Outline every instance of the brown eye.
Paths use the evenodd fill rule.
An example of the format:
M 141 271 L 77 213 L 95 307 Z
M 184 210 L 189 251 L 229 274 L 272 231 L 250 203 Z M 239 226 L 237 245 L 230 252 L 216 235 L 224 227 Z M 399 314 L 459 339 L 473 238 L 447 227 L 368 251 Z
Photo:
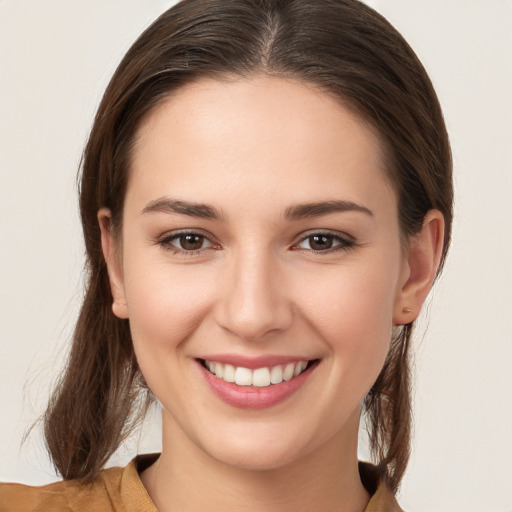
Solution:
M 310 248 L 313 250 L 323 250 L 330 249 L 333 245 L 333 237 L 328 235 L 313 235 L 315 236 L 308 237 L 309 241 Z
M 188 232 L 180 233 L 168 236 L 157 243 L 165 249 L 171 251 L 174 253 L 191 254 L 213 247 L 213 243 L 205 236 L 198 233 Z
M 185 234 L 187 235 L 182 235 L 177 238 L 177 240 L 181 249 L 188 251 L 200 250 L 202 248 L 205 239 L 204 236 L 196 234 Z
M 336 251 L 337 250 L 348 249 L 354 246 L 354 241 L 351 240 L 338 235 L 327 233 L 315 233 L 302 239 L 298 245 L 299 249 L 307 250 L 315 252 L 330 252 L 330 250 Z

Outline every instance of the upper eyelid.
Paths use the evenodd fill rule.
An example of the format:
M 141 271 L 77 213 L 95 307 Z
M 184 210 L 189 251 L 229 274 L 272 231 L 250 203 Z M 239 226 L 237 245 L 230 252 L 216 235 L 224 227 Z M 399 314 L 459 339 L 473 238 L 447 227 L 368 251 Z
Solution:
M 315 229 L 300 233 L 295 238 L 295 240 L 300 241 L 317 234 L 322 235 L 327 235 L 350 241 L 354 241 L 354 237 L 347 233 L 328 229 Z M 159 240 L 163 240 L 168 238 L 172 238 L 190 234 L 200 235 L 211 241 L 217 239 L 212 234 L 199 228 L 185 229 L 180 230 L 166 233 L 158 237 Z
M 317 235 L 324 235 L 331 236 L 347 242 L 355 243 L 355 238 L 347 233 L 328 229 L 322 230 L 321 228 L 316 230 L 311 230 L 300 234 L 297 238 L 298 242 L 302 241 L 312 236 Z
M 157 241 L 164 241 L 164 240 L 177 238 L 181 236 L 192 235 L 198 235 L 203 237 L 207 239 L 213 243 L 215 238 L 211 233 L 204 231 L 198 228 L 193 228 L 189 229 L 183 229 L 171 232 L 167 232 L 162 235 L 157 237 Z

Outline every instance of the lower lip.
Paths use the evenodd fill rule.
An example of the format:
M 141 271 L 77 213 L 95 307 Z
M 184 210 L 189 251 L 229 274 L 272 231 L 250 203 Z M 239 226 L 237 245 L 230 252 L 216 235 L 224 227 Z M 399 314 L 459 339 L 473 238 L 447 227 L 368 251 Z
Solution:
M 272 384 L 266 387 L 239 386 L 234 383 L 229 383 L 217 377 L 210 372 L 198 361 L 204 377 L 207 383 L 215 394 L 222 400 L 228 404 L 239 408 L 250 409 L 261 409 L 270 407 L 278 404 L 284 401 L 300 389 L 314 370 L 318 364 L 318 360 L 314 362 L 304 371 L 296 377 L 278 384 Z

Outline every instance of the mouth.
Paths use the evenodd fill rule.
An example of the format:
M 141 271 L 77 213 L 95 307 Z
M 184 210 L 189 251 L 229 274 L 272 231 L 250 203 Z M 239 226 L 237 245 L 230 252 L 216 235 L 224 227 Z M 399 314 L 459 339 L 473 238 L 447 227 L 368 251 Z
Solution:
M 249 357 L 238 354 L 224 354 L 204 355 L 195 360 L 206 384 L 215 395 L 230 406 L 246 409 L 261 409 L 271 407 L 284 402 L 304 388 L 317 367 L 320 365 L 321 359 L 311 359 L 299 356 L 292 356 L 272 354 L 264 354 L 254 357 Z
M 319 362 L 319 359 L 309 360 L 303 360 L 270 366 L 264 366 L 252 369 L 241 366 L 204 359 L 198 359 L 198 361 L 210 374 L 223 381 L 232 384 L 243 387 L 262 388 L 272 387 L 295 379 Z

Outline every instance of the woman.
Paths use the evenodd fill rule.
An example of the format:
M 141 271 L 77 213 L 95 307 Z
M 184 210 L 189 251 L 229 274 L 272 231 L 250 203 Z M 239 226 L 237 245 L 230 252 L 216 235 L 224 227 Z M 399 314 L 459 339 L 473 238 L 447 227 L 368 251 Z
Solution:
M 450 150 L 439 104 L 426 73 L 408 45 L 385 20 L 359 1 L 205 1 L 187 0 L 167 11 L 139 38 L 122 61 L 103 97 L 83 158 L 80 204 L 88 258 L 89 280 L 67 369 L 48 407 L 45 426 L 49 451 L 65 482 L 38 489 L 9 484 L 0 487 L 0 503 L 18 511 L 72 505 L 77 510 L 199 510 L 271 509 L 290 510 L 400 510 L 393 497 L 407 465 L 410 431 L 408 352 L 413 323 L 445 258 L 450 236 L 452 191 Z M 114 451 L 154 398 L 162 404 L 163 448 L 160 456 L 139 457 L 124 469 L 102 470 Z M 357 464 L 357 443 L 361 410 L 366 414 L 375 465 Z

